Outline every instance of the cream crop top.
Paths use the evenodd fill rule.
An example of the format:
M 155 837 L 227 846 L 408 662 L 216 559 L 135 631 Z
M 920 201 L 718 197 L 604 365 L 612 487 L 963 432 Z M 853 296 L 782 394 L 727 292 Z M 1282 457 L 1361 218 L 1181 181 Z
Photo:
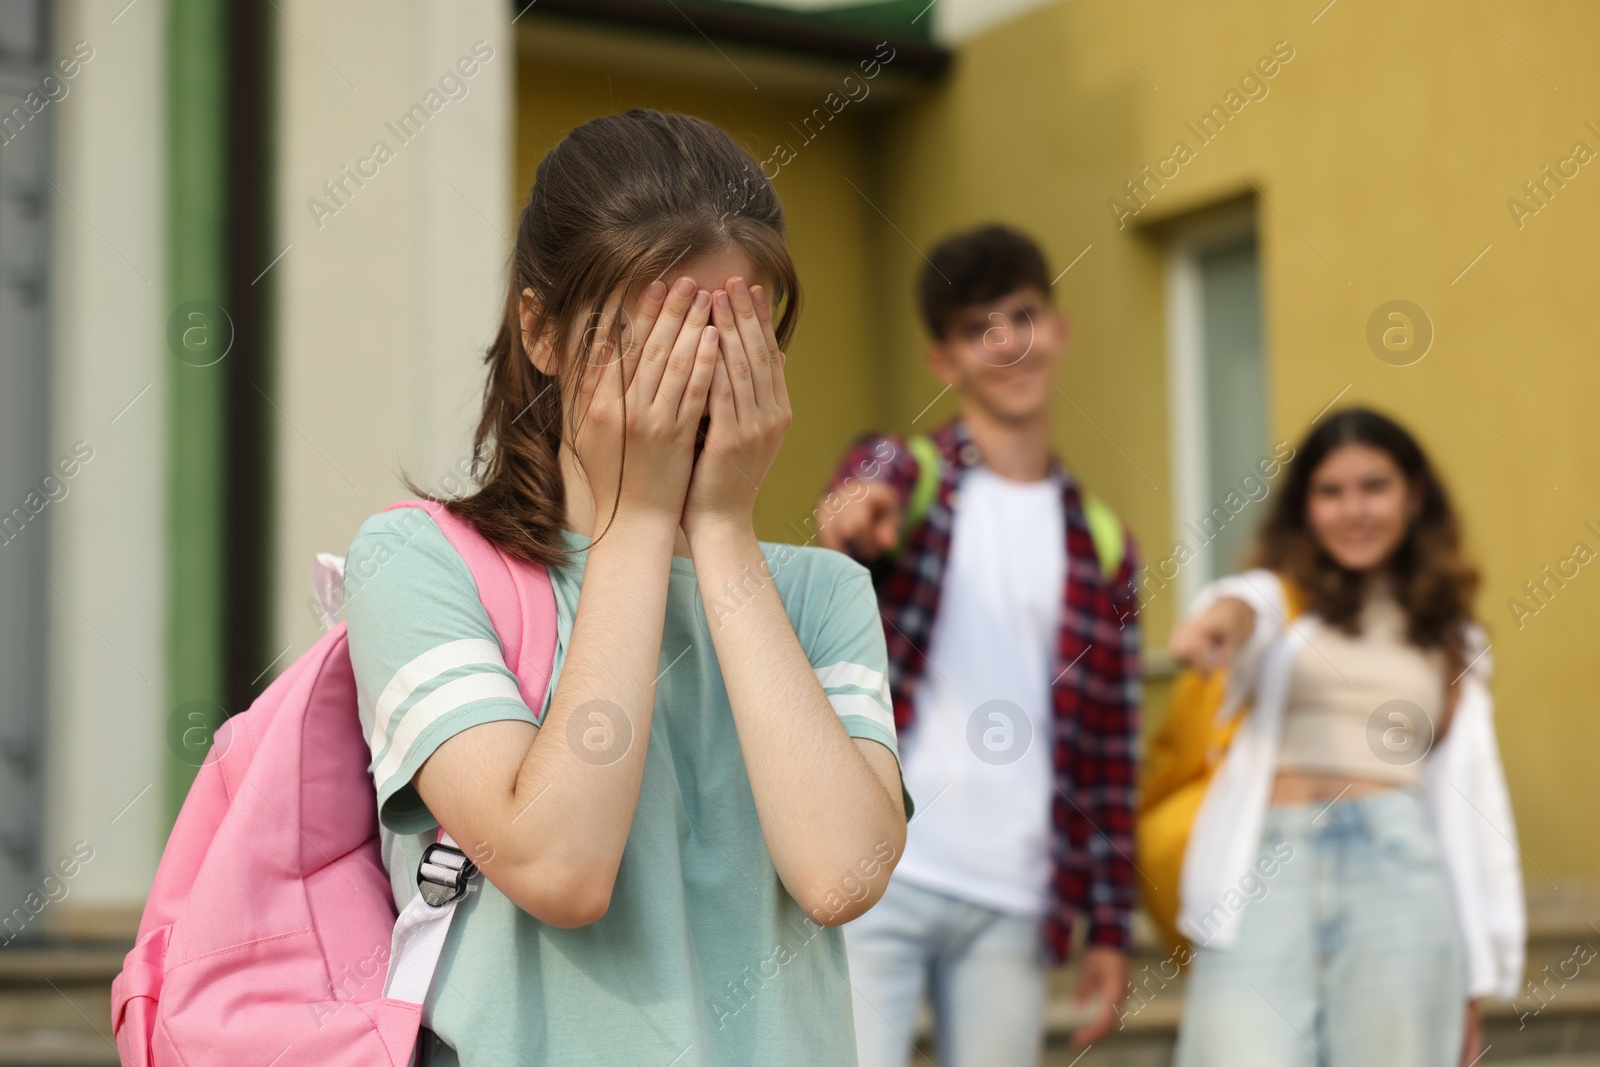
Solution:
M 1422 762 L 1441 719 L 1446 691 L 1445 656 L 1441 649 L 1423 650 L 1407 641 L 1405 611 L 1394 597 L 1387 577 L 1370 582 L 1357 636 L 1351 636 L 1331 626 L 1320 627 L 1314 639 L 1301 645 L 1292 664 L 1278 765 L 1279 769 L 1334 774 L 1413 785 L 1421 783 Z

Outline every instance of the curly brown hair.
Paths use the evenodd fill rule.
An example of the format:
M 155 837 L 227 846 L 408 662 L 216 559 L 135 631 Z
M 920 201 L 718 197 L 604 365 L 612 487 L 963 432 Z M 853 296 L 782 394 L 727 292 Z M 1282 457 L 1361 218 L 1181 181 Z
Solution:
M 663 275 L 677 263 L 734 246 L 746 254 L 757 271 L 773 278 L 774 329 L 780 347 L 786 347 L 796 326 L 800 301 L 799 279 L 785 242 L 785 221 L 781 202 L 753 156 L 714 124 L 693 116 L 637 109 L 592 120 L 573 129 L 543 157 L 519 221 L 502 321 L 485 357 L 488 369 L 482 414 L 475 433 L 471 473 L 480 488 L 457 500 L 433 496 L 407 478 L 408 489 L 427 499 L 440 500 L 510 555 L 546 565 L 562 565 L 567 554 L 561 538 L 566 508 L 558 448 L 569 429 L 565 407 L 587 359 L 559 344 L 552 374 L 539 370 L 525 350 L 520 316 L 523 290 L 532 290 L 537 310 L 533 336 L 586 338 L 599 322 L 610 322 L 609 351 L 622 352 L 626 314 L 607 319 L 605 304 L 615 293 Z
M 1480 581 L 1479 571 L 1464 554 L 1460 524 L 1443 484 L 1416 439 L 1391 418 L 1363 406 L 1337 410 L 1306 436 L 1288 465 L 1285 482 L 1258 534 L 1250 565 L 1274 570 L 1298 587 L 1308 610 L 1347 634 L 1359 633 L 1364 576 L 1339 565 L 1317 540 L 1307 523 L 1307 504 L 1313 474 L 1333 451 L 1348 444 L 1363 444 L 1388 454 L 1419 498 L 1421 507 L 1387 564 L 1396 595 L 1408 619 L 1408 640 L 1419 647 L 1443 649 L 1453 680 L 1467 667 L 1467 627 L 1473 620 L 1471 606 Z M 1437 735 L 1442 738 L 1454 708 L 1456 687 L 1452 684 L 1445 719 Z

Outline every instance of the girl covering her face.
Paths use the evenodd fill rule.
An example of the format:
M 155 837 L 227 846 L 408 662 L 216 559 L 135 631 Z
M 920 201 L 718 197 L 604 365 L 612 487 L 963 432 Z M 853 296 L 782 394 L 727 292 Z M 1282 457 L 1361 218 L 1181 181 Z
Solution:
M 694 117 L 637 109 L 580 125 L 544 157 L 519 222 L 503 321 L 487 356 L 488 378 L 475 444 L 478 491 L 448 504 L 506 553 L 548 568 L 560 623 L 551 686 L 539 708 L 523 702 L 464 564 L 434 527 L 402 508 L 369 518 L 351 548 L 347 567 L 386 555 L 346 611 L 364 727 L 372 743 L 384 851 L 397 901 L 410 898 L 420 854 L 441 824 L 486 875 L 451 925 L 424 1019 L 441 1041 L 432 1063 L 484 1066 L 544 1063 L 716 1065 L 856 1063 L 841 925 L 873 906 L 902 850 L 910 802 L 900 783 L 884 638 L 867 570 L 835 551 L 759 542 L 753 533 L 753 501 L 791 421 L 783 349 L 795 330 L 800 295 L 780 203 L 752 157 L 715 126 Z

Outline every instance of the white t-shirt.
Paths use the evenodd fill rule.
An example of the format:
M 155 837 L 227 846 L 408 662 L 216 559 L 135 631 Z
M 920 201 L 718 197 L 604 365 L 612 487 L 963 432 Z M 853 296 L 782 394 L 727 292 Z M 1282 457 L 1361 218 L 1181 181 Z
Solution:
M 1043 916 L 1048 902 L 1053 787 L 1051 669 L 1061 610 L 1066 561 L 1060 481 L 1051 478 L 1025 483 L 1005 479 L 981 464 L 968 469 L 962 477 L 937 617 L 932 628 L 927 665 L 914 694 L 915 721 L 900 741 L 905 784 L 919 805 L 895 877 L 989 907 L 1029 917 Z

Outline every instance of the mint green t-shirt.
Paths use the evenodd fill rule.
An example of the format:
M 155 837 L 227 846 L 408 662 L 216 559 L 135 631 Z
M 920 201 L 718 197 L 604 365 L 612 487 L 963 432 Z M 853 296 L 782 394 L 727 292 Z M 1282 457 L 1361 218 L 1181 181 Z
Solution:
M 603 1065 L 701 1067 L 856 1063 L 850 989 L 841 932 L 812 922 L 781 885 L 765 844 L 711 635 L 711 625 L 736 625 L 743 593 L 731 589 L 710 606 L 710 623 L 691 560 L 673 556 L 646 764 L 637 808 L 607 914 L 585 927 L 561 930 L 530 917 L 480 875 L 456 912 L 423 1017 L 444 1043 L 432 1062 L 448 1067 Z M 463 729 L 494 720 L 542 721 L 550 694 L 535 714 L 522 700 L 466 565 L 430 518 L 414 508 L 371 516 L 353 541 L 346 560 L 345 611 L 363 729 L 370 743 L 384 858 L 398 908 L 415 895 L 417 862 L 439 826 L 410 781 L 438 744 Z M 884 636 L 867 570 L 837 551 L 764 542 L 760 546 L 799 640 L 848 734 L 897 750 L 887 684 Z M 567 546 L 583 550 L 551 574 L 559 621 L 553 690 L 569 646 L 590 539 L 565 530 Z M 855 871 L 840 871 L 841 900 L 861 883 Z M 558 820 L 562 811 L 535 803 L 525 817 Z

